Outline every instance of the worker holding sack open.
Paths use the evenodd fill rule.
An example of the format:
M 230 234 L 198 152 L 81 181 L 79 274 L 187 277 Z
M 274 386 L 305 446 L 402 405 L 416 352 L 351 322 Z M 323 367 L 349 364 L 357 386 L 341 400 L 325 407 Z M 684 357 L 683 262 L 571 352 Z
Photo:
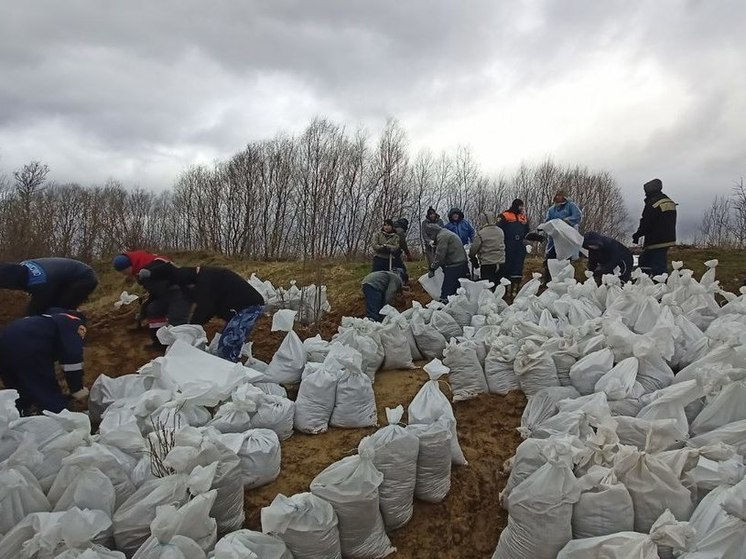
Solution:
M 178 267 L 172 265 L 140 270 L 138 276 L 141 281 L 165 282 L 170 286 L 182 290 L 186 299 L 196 304 L 188 323 L 203 325 L 215 316 L 227 322 L 217 343 L 220 357 L 238 363 L 242 348 L 265 309 L 265 301 L 261 294 L 242 277 L 227 268 L 206 266 L 190 267 Z
M 137 281 L 148 293 L 147 299 L 142 303 L 140 312 L 137 317 L 138 323 L 145 318 L 147 322 L 151 340 L 150 349 L 165 349 L 156 336 L 158 329 L 163 326 L 169 325 L 176 326 L 188 323 L 190 305 L 183 295 L 182 290 L 177 286 L 164 279 L 145 278 L 140 276 L 141 271 L 146 270 L 152 272 L 161 269 L 170 271 L 164 274 L 168 276 L 175 267 L 169 258 L 142 250 L 123 252 L 113 259 L 113 267 L 122 274 Z
M 31 296 L 26 312 L 28 316 L 40 314 L 53 307 L 72 309 L 77 309 L 97 287 L 98 283 L 97 275 L 91 267 L 84 263 L 74 259 L 52 257 L 26 260 L 16 264 L 0 264 L 0 288 L 28 291 Z
M 6 326 L 0 333 L 0 376 L 6 388 L 18 390 L 19 396 L 17 406 L 22 413 L 29 413 L 34 407 L 56 413 L 68 408 L 69 399 L 60 390 L 55 371 L 55 362 L 62 364 L 67 385 L 73 399 L 84 400 L 89 394 L 83 383 L 83 343 L 86 332 L 86 318 L 81 313 L 71 310 L 52 308 L 45 314 L 17 319 Z
M 427 275 L 432 278 L 438 268 L 443 268 L 444 278 L 440 296 L 441 302 L 447 303 L 449 296 L 455 294 L 459 286 L 459 279 L 469 277 L 469 271 L 467 254 L 461 240 L 458 235 L 434 223 L 428 223 L 425 228 L 425 233 L 434 244 L 435 252 Z

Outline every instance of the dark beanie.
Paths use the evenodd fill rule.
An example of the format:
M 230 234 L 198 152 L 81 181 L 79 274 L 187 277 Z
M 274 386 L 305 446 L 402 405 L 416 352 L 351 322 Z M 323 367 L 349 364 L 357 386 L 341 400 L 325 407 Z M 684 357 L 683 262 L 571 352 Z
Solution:
M 393 227 L 394 226 L 394 222 L 390 219 L 385 219 L 383 222 L 383 226 L 388 225 Z
M 519 199 L 515 199 L 512 203 L 510 209 L 515 212 L 522 206 L 524 206 L 524 204 L 523 200 Z
M 662 191 L 662 182 L 659 178 L 655 178 L 643 184 L 644 190 L 646 194 L 650 194 L 660 192 Z
M 0 264 L 0 288 L 8 289 L 21 290 L 26 289 L 28 282 L 28 269 L 24 266 L 20 264 L 12 264 Z
M 114 258 L 112 263 L 115 270 L 120 272 L 132 266 L 131 259 L 127 255 L 123 254 L 119 254 Z

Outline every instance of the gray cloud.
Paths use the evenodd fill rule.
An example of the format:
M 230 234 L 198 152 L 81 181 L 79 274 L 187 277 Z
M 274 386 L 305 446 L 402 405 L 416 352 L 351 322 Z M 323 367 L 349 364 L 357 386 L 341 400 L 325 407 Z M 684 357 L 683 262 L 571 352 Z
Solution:
M 389 116 L 397 116 L 409 132 L 413 146 L 441 148 L 470 144 L 488 171 L 510 170 L 520 162 L 552 154 L 558 160 L 612 170 L 627 194 L 634 214 L 639 208 L 640 183 L 652 176 L 660 176 L 681 204 L 684 231 L 692 232 L 701 212 L 715 192 L 726 192 L 743 173 L 746 153 L 745 41 L 746 6 L 740 0 L 628 2 L 621 0 L 512 1 L 400 0 L 231 1 L 208 4 L 197 0 L 137 1 L 105 4 L 91 0 L 16 2 L 4 1 L 0 29 L 0 168 L 13 168 L 34 157 L 48 161 L 57 180 L 101 181 L 112 175 L 130 184 L 167 186 L 185 165 L 231 154 L 248 141 L 302 128 L 315 115 L 322 114 L 349 125 L 379 129 Z

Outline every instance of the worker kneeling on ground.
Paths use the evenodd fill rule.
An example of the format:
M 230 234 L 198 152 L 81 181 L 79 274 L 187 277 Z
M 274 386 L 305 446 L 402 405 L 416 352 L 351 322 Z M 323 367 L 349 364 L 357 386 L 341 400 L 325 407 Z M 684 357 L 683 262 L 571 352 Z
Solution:
M 69 309 L 77 309 L 98 286 L 98 279 L 93 269 L 84 263 L 73 259 L 52 257 L 26 260 L 16 264 L 0 264 L 0 288 L 26 291 L 32 296 L 26 312 L 28 316 L 40 314 L 53 307 Z
M 361 283 L 366 305 L 366 317 L 374 321 L 380 322 L 384 319 L 380 314 L 381 309 L 386 305 L 391 303 L 396 294 L 401 292 L 403 288 L 403 278 L 404 272 L 400 269 L 396 268 L 392 271 L 378 271 L 368 274 Z
M 7 325 L 0 333 L 0 377 L 6 387 L 19 391 L 18 409 L 27 414 L 33 407 L 57 413 L 67 408 L 70 399 L 62 393 L 55 372 L 55 362 L 61 363 L 71 397 L 80 401 L 89 395 L 83 384 L 83 350 L 86 331 L 84 315 L 76 311 L 52 308 L 46 314 L 18 319 Z
M 226 324 L 221 334 L 218 346 L 219 356 L 234 363 L 239 361 L 242 348 L 265 309 L 265 302 L 263 296 L 239 275 L 226 268 L 205 266 L 197 267 L 177 267 L 172 265 L 140 270 L 138 278 L 143 282 L 152 281 L 160 282 L 164 281 L 183 290 L 187 300 L 196 304 L 188 323 L 203 325 L 214 317 L 222 318 Z
M 583 247 L 588 251 L 588 262 L 587 269 L 592 272 L 596 281 L 600 282 L 602 276 L 608 274 L 614 274 L 616 269 L 621 280 L 625 282 L 630 281 L 633 264 L 633 256 L 630 250 L 618 241 L 595 232 L 589 232 L 584 235 Z

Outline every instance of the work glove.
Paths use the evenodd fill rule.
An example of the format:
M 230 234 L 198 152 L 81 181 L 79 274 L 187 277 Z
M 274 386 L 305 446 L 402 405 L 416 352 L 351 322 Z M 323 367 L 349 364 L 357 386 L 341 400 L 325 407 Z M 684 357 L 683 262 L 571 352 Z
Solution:
M 472 266 L 474 269 L 478 269 L 480 268 L 480 264 L 478 259 L 476 258 L 472 258 L 471 261 Z
M 638 244 L 640 237 L 640 235 L 636 234 L 635 233 L 632 237 L 633 244 Z
M 435 270 L 431 268 L 428 272 L 428 278 L 433 278 L 435 275 Z

